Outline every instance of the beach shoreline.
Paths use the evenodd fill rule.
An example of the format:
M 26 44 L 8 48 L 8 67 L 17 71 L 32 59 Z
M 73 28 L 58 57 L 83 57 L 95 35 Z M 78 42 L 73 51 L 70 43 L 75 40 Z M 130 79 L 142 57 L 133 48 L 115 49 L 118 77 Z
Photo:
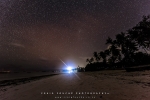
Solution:
M 30 99 L 39 100 L 54 100 L 61 99 L 66 100 L 66 99 L 70 100 L 74 99 L 79 100 L 87 100 L 85 99 L 94 100 L 145 100 L 149 100 L 150 96 L 150 71 L 148 71 L 126 72 L 125 70 L 102 70 L 104 71 L 89 72 L 69 73 L 63 74 L 53 75 L 53 77 L 48 77 L 44 78 L 44 77 L 38 80 L 29 82 L 27 83 L 14 86 L 15 87 L 5 86 L 3 87 L 3 91 L 0 92 L 0 96 L 1 100 L 26 100 Z M 96 92 L 101 94 L 87 94 L 87 92 Z M 72 92 L 73 94 L 61 94 L 66 92 L 68 93 Z M 84 92 L 84 94 L 79 94 L 80 93 L 81 93 Z M 6 87 L 10 87 L 11 88 L 6 88 Z

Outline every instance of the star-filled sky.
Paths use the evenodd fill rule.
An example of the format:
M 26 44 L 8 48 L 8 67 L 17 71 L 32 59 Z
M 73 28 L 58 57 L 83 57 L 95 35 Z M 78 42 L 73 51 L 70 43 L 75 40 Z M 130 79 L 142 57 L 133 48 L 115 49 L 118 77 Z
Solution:
M 105 43 L 108 36 L 114 38 L 117 33 L 123 32 L 134 26 L 141 20 L 143 15 L 147 15 L 150 14 L 150 0 L 0 0 L 0 70 L 41 70 L 58 69 L 62 69 L 66 67 L 61 61 L 62 60 L 69 66 L 77 67 L 78 65 L 84 67 L 86 64 L 86 58 L 91 57 L 94 51 L 99 51 L 103 50 L 107 47 Z

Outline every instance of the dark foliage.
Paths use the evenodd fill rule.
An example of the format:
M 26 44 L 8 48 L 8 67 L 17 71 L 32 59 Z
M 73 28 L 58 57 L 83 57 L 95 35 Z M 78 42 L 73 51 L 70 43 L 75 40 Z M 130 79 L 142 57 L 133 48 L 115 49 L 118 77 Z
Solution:
M 148 54 L 148 50 L 150 49 L 150 16 L 143 16 L 143 20 L 139 22 L 136 26 L 131 29 L 130 29 L 125 32 L 121 32 L 121 33 L 116 35 L 116 37 L 114 40 L 109 37 L 108 38 L 106 41 L 106 43 L 108 46 L 109 47 L 105 50 L 98 53 L 94 51 L 94 58 L 89 59 L 87 59 L 87 62 L 90 62 L 86 65 L 85 70 L 88 71 L 93 71 L 100 70 L 106 68 L 122 68 L 131 67 L 135 66 L 142 65 L 150 64 L 150 54 Z M 94 62 L 94 59 L 95 57 L 96 62 Z
M 86 71 L 96 71 L 101 70 L 105 68 L 105 65 L 103 63 L 97 62 L 96 63 L 88 64 L 86 65 L 85 70 Z

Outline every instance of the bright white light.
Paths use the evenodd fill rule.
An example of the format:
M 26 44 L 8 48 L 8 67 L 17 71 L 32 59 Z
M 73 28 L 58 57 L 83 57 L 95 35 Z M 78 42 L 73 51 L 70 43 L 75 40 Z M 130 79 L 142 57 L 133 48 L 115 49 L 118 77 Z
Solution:
M 70 66 L 67 67 L 68 73 L 72 73 L 73 71 L 72 72 L 72 67 Z
M 69 67 L 66 69 L 70 71 L 71 70 L 73 69 L 69 66 Z

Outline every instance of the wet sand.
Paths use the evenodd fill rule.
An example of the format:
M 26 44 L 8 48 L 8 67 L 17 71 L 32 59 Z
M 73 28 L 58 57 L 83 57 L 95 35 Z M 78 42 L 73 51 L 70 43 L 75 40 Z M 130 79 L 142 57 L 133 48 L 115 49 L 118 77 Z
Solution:
M 14 85 L 14 84 L 9 85 L 0 87 L 0 100 L 73 100 L 124 100 L 149 100 L 150 98 L 150 71 L 129 72 L 128 72 L 121 70 L 112 70 L 114 71 L 109 70 L 105 70 L 105 71 L 94 72 L 90 72 L 61 74 L 43 78 L 41 78 L 38 80 L 27 82 L 28 83 Z

